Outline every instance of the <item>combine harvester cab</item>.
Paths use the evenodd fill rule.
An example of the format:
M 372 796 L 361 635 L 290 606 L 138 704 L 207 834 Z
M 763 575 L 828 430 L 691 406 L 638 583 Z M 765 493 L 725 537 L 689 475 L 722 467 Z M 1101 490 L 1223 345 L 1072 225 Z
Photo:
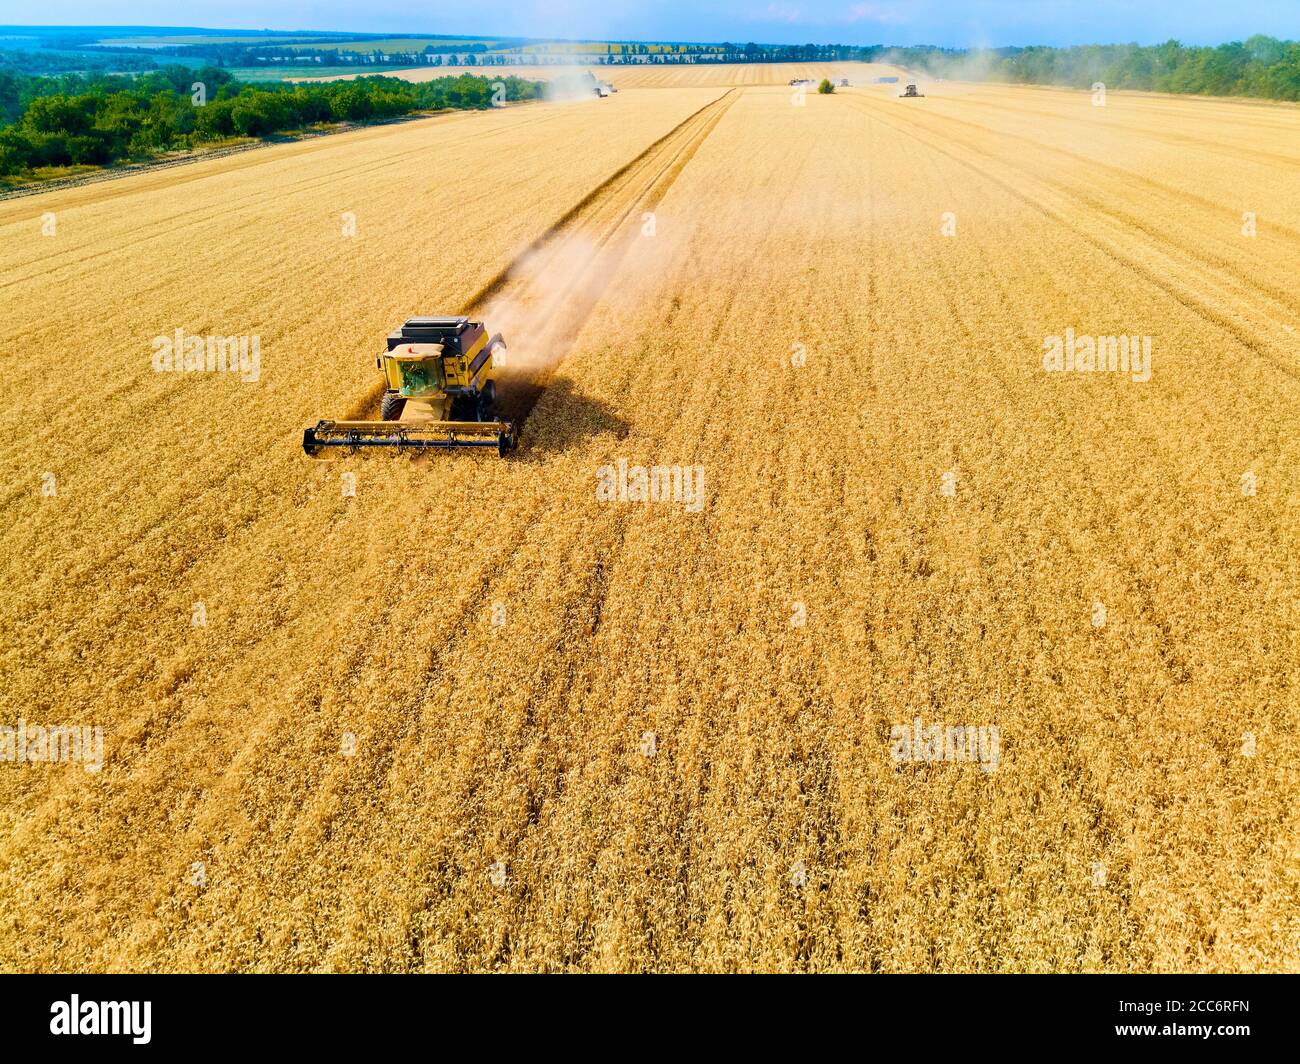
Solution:
M 400 451 L 420 452 L 431 449 L 495 447 L 502 458 L 518 444 L 514 423 L 496 418 L 496 382 L 506 349 L 501 335 L 489 337 L 483 323 L 464 317 L 412 317 L 387 338 L 387 350 L 375 360 L 385 377 L 380 421 L 322 421 L 304 431 L 303 448 L 309 456 L 317 457 L 332 449 L 390 448 Z

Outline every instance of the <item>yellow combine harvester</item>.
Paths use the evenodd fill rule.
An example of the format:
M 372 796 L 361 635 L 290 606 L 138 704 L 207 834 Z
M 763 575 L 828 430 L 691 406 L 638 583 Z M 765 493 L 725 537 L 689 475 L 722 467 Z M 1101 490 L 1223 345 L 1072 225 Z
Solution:
M 517 445 L 517 432 L 512 422 L 496 419 L 497 378 L 504 359 L 505 343 L 499 334 L 489 338 L 482 322 L 450 316 L 410 318 L 387 338 L 387 350 L 375 360 L 385 379 L 386 389 L 382 399 L 380 421 L 323 421 L 304 431 L 303 448 L 309 456 L 318 456 L 327 448 L 385 447 L 416 452 L 436 448 L 496 447 L 502 458 Z

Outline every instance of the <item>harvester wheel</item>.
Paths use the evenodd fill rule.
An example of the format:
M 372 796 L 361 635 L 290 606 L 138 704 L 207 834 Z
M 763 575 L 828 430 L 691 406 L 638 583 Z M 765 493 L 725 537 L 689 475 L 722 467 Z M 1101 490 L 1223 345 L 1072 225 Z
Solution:
M 389 390 L 384 393 L 381 404 L 381 419 L 385 421 L 394 421 L 399 420 L 405 401 L 398 391 Z
M 494 381 L 489 381 L 479 393 L 477 400 L 477 419 L 481 422 L 493 421 L 496 417 L 496 389 Z

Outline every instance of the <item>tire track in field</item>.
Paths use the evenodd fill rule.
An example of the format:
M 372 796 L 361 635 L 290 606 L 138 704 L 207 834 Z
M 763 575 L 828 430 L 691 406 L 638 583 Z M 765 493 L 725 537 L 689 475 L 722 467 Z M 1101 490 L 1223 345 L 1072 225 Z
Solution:
M 833 876 L 843 867 L 844 853 L 840 795 L 834 745 L 836 704 L 824 658 L 810 660 L 797 649 L 776 649 L 768 670 L 757 682 L 774 690 L 796 690 L 803 700 L 796 716 L 820 722 L 808 728 L 813 737 L 791 732 L 791 742 L 800 749 L 798 783 L 806 802 L 787 833 L 773 833 L 773 819 L 780 813 L 767 796 L 748 795 L 753 813 L 768 825 L 762 844 L 767 852 L 804 853 L 814 868 Z M 674 389 L 687 411 L 728 411 L 700 433 L 700 453 L 716 468 L 728 469 L 738 481 L 769 487 L 773 516 L 790 506 L 789 487 L 771 473 L 783 466 L 790 441 L 784 434 L 754 435 L 747 427 L 769 422 L 775 410 L 794 417 L 787 379 L 745 356 L 741 365 L 700 378 L 686 362 L 677 376 L 684 386 Z M 809 207 L 797 197 L 781 195 L 764 182 L 759 193 L 767 197 L 768 209 L 757 213 L 746 244 L 744 257 L 759 262 L 779 261 L 783 239 Z M 699 344 L 703 351 L 726 350 L 727 336 L 747 314 L 745 294 L 752 275 L 735 276 Z M 725 539 L 726 527 L 720 500 L 704 509 L 697 527 L 698 557 L 713 563 L 700 579 L 723 587 L 730 576 L 704 545 Z M 804 186 L 817 160 L 817 143 L 807 138 L 792 142 L 782 166 L 769 172 L 766 180 L 787 190 Z M 790 953 L 801 969 L 810 967 L 810 953 L 825 942 L 826 913 L 805 907 L 794 916 Z M 689 809 L 708 807 L 710 784 L 691 792 L 684 781 L 673 791 L 684 822 L 690 819 Z M 764 621 L 752 612 L 727 618 L 725 638 L 743 638 L 744 632 L 762 629 Z M 819 563 L 831 587 L 838 586 L 846 562 L 843 555 L 830 551 Z M 697 949 L 706 948 L 697 928 L 679 910 L 677 932 Z M 709 749 L 708 760 L 725 766 L 731 760 L 722 728 Z M 843 479 L 836 476 L 834 464 L 809 456 L 808 465 L 831 470 L 832 490 L 843 493 Z M 808 241 L 809 247 L 820 247 L 830 223 L 823 221 Z M 814 282 L 805 279 L 803 293 L 812 299 L 819 292 Z M 680 867 L 685 882 L 693 865 L 689 859 Z M 705 864 L 712 856 L 705 848 L 698 861 Z M 817 454 L 817 442 L 808 443 L 810 454 Z M 816 395 L 804 399 L 816 406 Z
M 1041 108 L 1024 107 L 1017 104 L 1014 109 L 1002 104 L 970 96 L 960 97 L 933 97 L 944 102 L 956 102 L 992 109 L 1001 114 L 1011 116 L 1018 114 L 1035 115 L 1058 122 L 1066 122 L 1085 126 L 1093 131 L 1106 131 L 1121 137 L 1137 135 L 1145 139 L 1183 148 L 1190 147 L 1237 162 L 1244 158 L 1255 160 L 1263 164 L 1291 169 L 1300 168 L 1300 157 L 1260 151 L 1228 142 L 1185 134 L 1168 133 L 1159 127 L 1122 123 L 1101 123 L 1075 115 Z
M 944 123 L 951 123 L 972 128 L 982 134 L 1001 137 L 1028 145 L 1041 152 L 1048 152 L 1085 165 L 1088 169 L 1105 171 L 1127 186 L 1136 180 L 1151 190 L 1158 211 L 1160 200 L 1176 199 L 1190 206 L 1216 214 L 1236 214 L 1233 210 L 1196 193 L 1159 182 L 1133 170 L 1111 164 L 1086 154 L 1046 143 L 1026 135 L 1011 132 L 947 114 L 935 114 Z M 1208 256 L 1204 246 L 1177 241 L 1171 234 L 1172 226 L 1159 230 L 1140 218 L 1087 195 L 1076 187 L 1044 175 L 1040 168 L 1027 170 L 1036 180 L 1080 200 L 1098 212 L 1127 227 L 1139 229 L 1155 240 L 1167 243 L 1199 259 L 1207 259 L 1225 272 L 1235 275 L 1240 268 L 1218 257 Z M 955 142 L 963 148 L 1009 166 L 1022 166 L 1022 158 L 1000 155 L 968 140 L 952 137 L 947 130 L 921 125 L 925 131 Z M 1269 229 L 1283 239 L 1300 245 L 1300 232 L 1281 224 L 1271 223 Z M 1287 303 L 1292 297 L 1290 291 L 1252 281 L 1252 288 L 1266 288 L 1277 301 Z M 908 117 L 919 124 L 923 116 L 915 113 Z
M 1063 226 L 1127 270 L 1134 272 L 1206 322 L 1232 335 L 1242 346 L 1292 380 L 1300 382 L 1300 368 L 1276 355 L 1241 324 L 1210 306 L 1187 285 L 1171 279 L 1176 271 L 1160 272 L 1134 257 L 1118 244 L 1103 238 L 1054 207 L 959 153 L 947 149 L 928 138 L 937 135 L 931 129 L 923 129 L 929 136 L 923 137 L 915 129 L 887 121 L 877 115 L 878 120 L 994 183 L 1021 202 Z M 1193 257 L 1190 262 L 1180 263 L 1184 270 L 1203 274 L 1205 284 L 1230 287 L 1244 284 L 1234 277 L 1215 277 L 1216 270 L 1202 259 Z M 1085 202 L 1075 191 L 1028 172 L 1034 179 L 1069 198 Z M 964 143 L 963 148 L 1004 167 L 1013 164 L 984 150 Z M 1162 234 L 1157 238 L 1167 247 L 1191 256 Z M 1279 315 L 1265 306 L 1261 308 L 1263 315 L 1277 321 Z M 1169 251 L 1155 247 L 1157 253 L 1173 259 Z
M 566 605 L 566 614 L 586 636 L 563 650 L 561 662 L 547 665 L 548 675 L 563 674 L 567 690 L 581 690 L 572 677 L 590 675 L 589 662 L 617 653 L 617 635 L 607 634 L 595 619 L 604 616 L 605 597 L 622 566 L 624 551 L 609 542 L 608 528 L 617 527 L 620 544 L 627 531 L 628 521 L 603 521 L 590 538 L 601 545 L 596 565 L 604 570 L 585 583 L 582 595 Z M 653 365 L 656 376 L 672 371 L 672 385 L 666 391 L 679 397 L 676 413 L 684 413 L 683 408 L 718 409 L 735 400 L 734 380 L 716 373 L 702 378 L 668 357 L 652 352 L 643 357 L 620 362 L 614 392 L 633 394 L 644 387 L 647 365 Z M 702 451 L 714 456 L 731 451 L 733 442 L 742 436 L 737 426 L 745 416 L 738 410 L 735 417 L 708 422 L 709 444 L 696 443 L 679 456 L 688 461 Z M 700 342 L 703 347 L 713 349 L 727 328 L 739 289 L 730 285 Z M 562 763 L 565 735 L 555 735 L 556 719 L 552 712 L 549 731 L 539 732 L 531 741 L 546 752 L 547 762 Z M 566 790 L 559 782 L 536 812 L 537 822 L 544 826 L 567 812 L 559 803 Z M 664 796 L 663 801 L 676 811 L 673 821 L 689 822 L 693 792 L 679 787 Z M 777 219 L 759 216 L 768 226 L 755 236 L 755 258 L 767 258 L 777 247 L 769 234 Z M 705 544 L 715 537 L 716 511 L 710 506 L 698 516 L 698 542 Z M 671 417 L 666 424 L 671 435 L 657 438 L 662 449 L 667 439 L 683 436 L 694 439 L 693 432 Z M 661 320 L 660 334 L 669 337 L 681 303 L 673 300 Z M 670 919 L 681 935 L 694 933 L 690 919 L 672 910 L 672 918 L 660 911 L 660 919 Z M 771 401 L 752 388 L 739 390 L 748 405 L 760 410 Z M 808 160 L 806 151 L 789 163 L 801 174 Z M 591 959 L 581 944 L 565 963 L 578 963 L 577 957 Z M 494 963 L 507 963 L 517 951 L 505 950 L 495 956 Z M 538 713 L 539 699 L 530 700 L 528 714 Z M 683 878 L 689 868 L 685 865 L 680 867 Z M 649 440 L 643 437 L 638 444 L 649 445 Z
M 917 271 L 939 282 L 927 284 L 927 293 L 940 302 L 946 318 L 972 350 L 978 346 L 969 319 L 971 312 L 957 296 L 966 288 L 960 281 L 959 272 L 946 254 L 936 254 L 921 240 L 912 238 L 916 266 L 926 262 L 926 269 Z M 914 138 L 895 137 L 894 143 L 905 164 L 899 170 L 909 175 L 912 188 L 920 189 L 928 182 L 947 190 L 946 203 L 960 202 L 952 194 L 952 172 L 942 169 Z M 934 446 L 935 468 L 961 469 L 971 458 L 970 452 L 1004 446 L 996 436 L 1004 422 L 993 421 L 988 438 L 964 440 L 950 451 Z M 1013 611 L 1020 624 L 1006 626 L 1011 631 L 1035 634 L 1037 630 L 1023 603 L 998 597 L 998 574 L 982 564 L 978 570 L 980 585 L 995 608 Z M 921 557 L 926 560 L 933 550 L 943 551 L 943 529 L 927 522 L 923 512 L 914 512 L 907 517 L 907 542 L 915 542 Z M 1008 927 L 1002 911 L 993 906 L 984 915 L 986 934 L 992 938 L 990 953 L 1001 955 L 1006 946 Z M 952 637 L 941 625 L 917 629 L 918 619 L 925 623 L 923 606 L 912 619 L 912 641 L 927 643 Z M 890 453 L 881 460 L 885 469 L 896 469 L 907 460 L 908 444 L 924 443 L 903 435 L 891 441 Z M 978 846 L 966 858 L 978 882 L 993 881 L 993 860 Z M 947 968 L 951 964 L 943 944 L 930 944 L 930 965 Z M 991 406 L 1003 400 L 1010 384 L 999 377 L 987 401 Z M 980 798 L 980 816 L 997 816 L 996 794 Z M 935 697 L 945 701 L 952 695 L 934 675 L 926 681 Z M 979 594 L 968 592 L 959 599 L 959 615 L 979 602 Z M 929 798 L 909 795 L 915 813 L 924 813 Z M 946 399 L 953 404 L 975 384 L 967 381 Z M 908 317 L 919 312 L 919 305 L 907 306 L 896 324 L 906 327 Z M 869 632 L 873 611 L 882 609 L 879 604 L 869 604 L 866 618 Z M 880 515 L 872 514 L 868 534 L 880 524 Z M 877 966 L 888 962 L 888 952 L 876 957 Z M 1002 712 L 1013 712 L 1017 707 L 1014 698 Z M 889 839 L 873 839 L 888 849 Z M 932 667 L 936 673 L 942 672 L 942 664 Z M 932 534 L 939 545 L 930 547 Z M 873 637 L 872 654 L 878 654 Z M 881 543 L 887 545 L 890 537 L 884 536 Z M 922 589 L 929 579 L 921 578 Z M 896 496 L 894 507 L 902 505 Z
M 1137 181 L 1164 199 L 1172 198 L 1216 214 L 1227 212 L 1235 215 L 1235 211 L 1194 192 L 1162 183 L 1134 170 L 1108 163 L 1089 155 L 1043 142 L 1032 137 L 945 114 L 939 114 L 943 120 L 971 127 L 981 132 L 1011 139 L 1030 145 L 1038 150 L 1053 153 L 1084 164 L 1090 169 L 1107 171 L 1126 184 Z M 1300 232 L 1275 222 L 1269 224 L 1269 230 L 1300 246 Z M 1090 200 L 1091 204 L 1130 225 L 1150 230 L 1133 217 Z M 1092 129 L 1103 129 L 1121 134 L 1125 131 L 1111 127 L 1093 126 Z M 1084 121 L 1066 117 L 1071 121 Z M 994 108 L 998 105 L 984 104 Z M 1300 160 L 1294 160 L 1299 167 Z
M 1238 129 L 1255 129 L 1285 135 L 1300 132 L 1300 110 L 1288 102 L 1249 97 L 1216 97 L 1187 94 L 1142 93 L 1130 90 L 1110 90 L 1110 96 L 1120 100 L 1124 106 L 1114 110 L 1117 117 L 1154 115 L 1168 122 L 1190 116 L 1201 120 L 1231 124 Z M 1082 98 L 1088 91 L 1046 86 L 1016 85 L 1012 86 L 980 83 L 980 95 L 1007 101 L 1007 105 L 1020 109 L 1023 100 L 1031 97 L 1042 101 L 1063 102 Z M 1245 118 L 1246 108 L 1258 112 Z M 1127 128 L 1121 122 L 1115 122 L 1115 129 Z

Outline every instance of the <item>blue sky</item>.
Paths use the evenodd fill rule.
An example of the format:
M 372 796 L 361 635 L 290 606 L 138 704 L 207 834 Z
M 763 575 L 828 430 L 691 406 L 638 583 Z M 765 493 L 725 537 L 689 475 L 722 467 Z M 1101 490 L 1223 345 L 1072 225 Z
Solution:
M 474 34 L 611 39 L 721 40 L 796 43 L 812 42 L 968 45 L 1107 43 L 1133 40 L 1148 44 L 1174 37 L 1191 44 L 1219 43 L 1260 33 L 1295 39 L 1300 36 L 1300 0 L 718 0 L 512 0 L 492 5 L 391 0 L 195 0 L 177 6 L 174 0 L 54 0 L 38 7 L 9 0 L 0 0 L 0 24 L 38 21 L 44 24 L 111 24 Z

